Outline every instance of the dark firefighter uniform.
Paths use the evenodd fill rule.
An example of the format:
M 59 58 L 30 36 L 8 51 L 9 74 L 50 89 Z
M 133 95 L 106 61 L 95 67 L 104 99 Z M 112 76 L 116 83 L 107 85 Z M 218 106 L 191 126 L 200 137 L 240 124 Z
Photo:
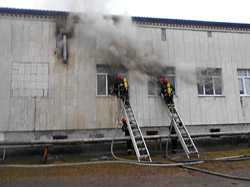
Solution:
M 162 81 L 161 93 L 163 94 L 164 98 L 164 100 L 169 109 L 171 113 L 175 113 L 174 100 L 173 102 L 174 92 L 175 91 L 173 86 L 168 82 L 167 78 L 163 78 Z M 172 148 L 172 153 L 176 153 L 177 151 L 177 137 L 173 137 L 171 138 Z M 172 134 L 176 134 L 176 133 L 173 126 L 171 125 L 169 128 L 170 133 Z
M 122 101 L 126 104 L 128 104 L 129 100 L 128 88 L 128 84 L 126 78 L 121 77 L 123 76 L 118 76 L 117 82 L 115 84 L 112 89 L 112 93 L 117 94 L 117 97 L 122 99 Z
M 121 118 L 123 119 L 121 120 L 123 125 L 122 128 L 122 129 L 125 133 L 125 136 L 130 136 L 127 125 L 125 118 Z M 131 144 L 132 144 L 131 140 L 127 140 L 127 151 L 129 155 L 132 154 Z
M 173 99 L 175 90 L 173 86 L 170 84 L 166 78 L 163 78 L 162 81 L 163 82 L 161 88 L 161 93 L 163 94 L 165 103 L 166 103 L 170 111 L 172 112 L 172 108 L 174 111 L 175 106 L 174 108 L 174 103 Z

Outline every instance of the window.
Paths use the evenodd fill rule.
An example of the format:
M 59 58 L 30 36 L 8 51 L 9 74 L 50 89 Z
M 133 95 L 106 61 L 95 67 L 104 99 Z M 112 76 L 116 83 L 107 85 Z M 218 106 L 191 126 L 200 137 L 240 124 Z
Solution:
M 96 83 L 97 89 L 97 96 L 107 96 L 111 95 L 111 89 L 116 81 L 118 76 L 119 75 L 123 76 L 123 77 L 128 79 L 127 72 L 127 71 L 125 68 L 121 67 L 117 67 L 106 65 L 97 65 L 97 85 Z
M 159 78 L 166 77 L 168 79 L 169 83 L 173 85 L 175 88 L 175 69 L 171 67 L 168 67 L 164 68 L 161 74 L 162 75 L 158 75 L 160 76 L 156 78 L 149 78 L 148 83 L 148 95 L 151 96 L 158 96 L 160 94 L 161 88 L 161 81 L 160 83 Z
M 208 38 L 212 38 L 212 33 L 213 32 L 209 31 L 207 33 Z
M 161 31 L 161 39 L 162 41 L 166 41 L 166 29 L 162 28 Z
M 250 96 L 250 70 L 245 70 L 241 69 L 243 70 L 238 70 L 238 78 L 240 95 L 245 96 Z
M 197 82 L 198 94 L 201 95 L 222 95 L 222 86 L 221 73 L 221 69 L 217 68 L 210 68 L 206 69 L 197 69 Z

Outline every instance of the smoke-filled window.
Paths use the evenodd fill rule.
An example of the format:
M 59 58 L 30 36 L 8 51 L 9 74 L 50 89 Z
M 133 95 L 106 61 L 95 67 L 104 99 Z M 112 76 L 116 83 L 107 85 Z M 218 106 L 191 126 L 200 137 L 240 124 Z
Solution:
M 127 71 L 125 68 L 121 67 L 105 65 L 97 65 L 97 85 L 96 83 L 97 89 L 97 96 L 108 96 L 112 95 L 111 92 L 111 90 L 113 86 L 117 80 L 118 75 L 120 75 L 128 79 L 127 72 Z
M 166 41 L 166 29 L 162 28 L 161 31 L 161 39 L 162 41 Z
M 206 69 L 197 69 L 197 84 L 198 94 L 201 95 L 222 95 L 222 84 L 221 73 L 221 69 L 217 68 L 210 68 Z
M 175 88 L 175 69 L 172 67 L 168 67 L 164 68 L 164 69 L 159 72 L 161 72 L 159 76 L 160 77 L 154 78 L 156 77 L 150 77 L 148 80 L 148 95 L 151 96 L 156 96 L 160 95 L 161 87 L 161 83 L 162 85 L 161 81 L 158 80 L 161 78 L 166 77 L 168 79 L 169 83 L 173 85 Z
M 238 72 L 238 77 L 239 87 L 240 95 L 243 96 L 249 96 L 250 94 L 250 70 L 245 70 L 239 69 Z

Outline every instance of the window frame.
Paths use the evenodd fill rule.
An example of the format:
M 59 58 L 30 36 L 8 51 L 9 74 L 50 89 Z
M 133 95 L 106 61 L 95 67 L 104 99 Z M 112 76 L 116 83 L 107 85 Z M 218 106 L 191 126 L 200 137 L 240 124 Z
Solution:
M 126 78 L 128 82 L 128 73 L 127 69 L 122 70 L 121 71 L 118 67 L 117 74 L 113 73 L 103 72 L 98 72 L 97 70 L 96 75 L 96 97 L 116 97 L 116 95 L 109 95 L 109 88 L 108 81 L 109 83 L 108 76 L 108 75 L 112 75 L 118 77 L 120 75 Z M 105 95 L 98 95 L 98 75 L 105 75 Z M 110 65 L 104 65 L 104 68 L 107 68 L 107 71 L 111 71 L 109 70 L 112 69 L 112 66 Z M 99 63 L 96 67 L 97 69 L 98 67 Z
M 239 92 L 240 92 L 240 88 L 239 81 L 241 78 L 242 82 L 243 94 L 240 93 L 240 96 L 245 97 L 249 97 L 250 95 L 250 91 L 248 95 L 247 93 L 246 84 L 246 79 L 250 79 L 250 69 L 237 69 L 238 83 L 239 88 Z M 246 71 L 246 75 L 239 75 L 239 71 Z
M 223 88 L 222 73 L 222 69 L 220 68 L 207 68 L 203 70 L 201 69 L 203 68 L 197 68 L 196 71 L 197 84 L 197 88 L 198 96 L 206 96 L 204 97 L 208 96 L 217 97 L 223 96 Z M 213 94 L 206 94 L 206 88 L 205 79 L 209 79 L 211 78 L 212 80 L 212 88 Z M 215 79 L 219 79 L 220 80 L 221 90 L 221 94 L 216 94 L 216 92 Z M 209 70 L 214 70 L 214 71 L 218 70 L 220 71 L 220 75 L 209 75 Z M 197 74 L 199 70 L 201 73 L 202 80 L 200 84 L 198 81 L 198 78 Z M 202 86 L 202 91 L 204 93 L 200 94 L 199 92 L 199 88 L 198 90 L 199 84 Z M 206 75 L 204 75 L 203 76 L 202 71 L 206 71 Z M 201 84 L 202 82 L 202 85 Z
M 152 78 L 148 76 L 147 85 L 147 91 L 148 97 L 160 97 L 160 95 L 158 94 L 161 94 L 156 92 L 158 91 L 157 85 L 159 85 L 159 91 L 161 91 L 161 83 L 160 85 L 159 81 L 156 81 L 152 80 Z M 167 69 L 171 69 L 173 70 L 173 74 L 164 73 L 161 77 L 160 75 L 159 78 L 166 77 L 168 79 L 170 78 L 168 77 L 173 77 L 174 81 L 174 85 L 173 85 L 175 89 L 175 96 L 176 94 L 176 71 L 175 67 L 165 67 L 165 71 L 167 71 Z M 152 81 L 154 84 L 154 92 L 157 94 L 153 95 L 149 95 L 149 81 Z
M 97 73 L 97 76 L 95 77 L 98 77 L 98 75 L 105 75 L 105 80 L 106 86 L 105 87 L 106 89 L 105 90 L 106 94 L 104 95 L 98 95 L 98 78 L 96 78 L 96 96 L 99 97 L 105 97 L 109 96 L 108 93 L 108 78 L 107 77 L 108 73 Z

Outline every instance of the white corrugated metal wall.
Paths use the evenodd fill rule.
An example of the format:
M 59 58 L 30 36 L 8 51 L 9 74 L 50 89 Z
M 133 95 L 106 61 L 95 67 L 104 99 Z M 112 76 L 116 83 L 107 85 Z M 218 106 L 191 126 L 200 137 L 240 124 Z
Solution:
M 51 130 L 108 128 L 115 127 L 119 111 L 119 105 L 115 97 L 96 97 L 96 65 L 97 59 L 86 50 L 87 45 L 91 51 L 94 45 L 91 41 L 84 41 L 81 31 L 82 23 L 76 24 L 74 37 L 70 39 L 69 46 L 70 56 L 69 65 L 62 65 L 55 55 L 56 45 L 56 23 L 51 21 L 41 21 L 37 19 L 5 18 L 1 16 L 0 21 L 0 82 L 1 86 L 0 97 L 0 131 L 18 131 Z M 138 32 L 145 31 L 152 40 L 153 49 L 161 52 L 166 66 L 176 67 L 176 86 L 177 91 L 176 104 L 186 124 L 221 124 L 250 122 L 250 98 L 244 97 L 241 106 L 237 76 L 237 68 L 250 68 L 250 43 L 250 34 L 235 32 L 212 32 L 212 37 L 208 38 L 206 31 L 199 31 L 171 29 L 166 28 L 167 41 L 161 41 L 161 28 L 140 28 Z M 32 95 L 17 97 L 11 96 L 12 68 L 13 63 L 49 64 L 48 97 L 32 97 Z M 136 73 L 129 71 L 131 94 L 131 101 L 141 126 L 161 126 L 166 124 L 167 117 L 159 97 L 148 97 L 147 88 L 147 76 L 139 80 Z M 222 68 L 223 96 L 216 97 L 212 96 L 206 97 L 198 96 L 196 81 L 196 67 L 209 68 Z

